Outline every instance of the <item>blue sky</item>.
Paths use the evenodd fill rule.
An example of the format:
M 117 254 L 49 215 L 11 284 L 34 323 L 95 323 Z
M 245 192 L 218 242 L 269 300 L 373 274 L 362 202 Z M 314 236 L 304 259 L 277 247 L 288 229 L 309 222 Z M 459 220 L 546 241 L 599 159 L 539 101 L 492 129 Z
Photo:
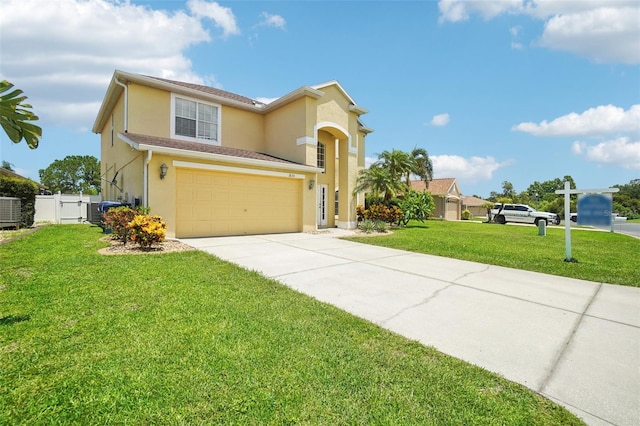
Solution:
M 0 160 L 9 161 L 20 174 L 38 180 L 38 170 L 68 155 L 100 155 L 99 137 L 90 130 L 114 69 L 205 84 L 264 101 L 277 98 L 299 88 L 336 79 L 359 105 L 370 111 L 361 118 L 374 132 L 367 137 L 366 156 L 374 159 L 383 150 L 425 148 L 432 159 L 436 178 L 456 177 L 464 195 L 488 196 L 491 191 L 501 191 L 503 181 L 510 181 L 518 193 L 531 184 L 571 175 L 580 188 L 602 188 L 640 178 L 640 3 L 636 1 L 519 1 L 245 1 L 217 2 L 202 0 L 125 1 L 105 0 L 0 0 L 0 76 L 23 90 L 39 116 L 44 135 L 37 150 L 30 150 L 25 143 L 14 144 L 0 131 Z

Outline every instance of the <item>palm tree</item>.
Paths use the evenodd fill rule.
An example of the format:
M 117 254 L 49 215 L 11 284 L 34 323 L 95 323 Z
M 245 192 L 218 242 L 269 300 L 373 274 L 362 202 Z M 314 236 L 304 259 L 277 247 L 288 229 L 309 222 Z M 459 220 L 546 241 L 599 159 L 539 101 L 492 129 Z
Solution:
M 354 189 L 354 194 L 362 191 L 369 190 L 375 197 L 384 196 L 384 200 L 388 201 L 393 197 L 405 190 L 405 187 L 400 180 L 392 175 L 388 168 L 385 167 L 378 163 L 375 163 L 367 169 L 361 170 L 357 179 L 355 188 Z
M 8 81 L 4 80 L 0 82 L 0 124 L 11 141 L 18 144 L 23 138 L 31 149 L 37 148 L 39 141 L 42 135 L 42 131 L 40 127 L 28 122 L 38 120 L 38 117 L 30 110 L 32 106 L 23 102 L 28 98 L 22 95 L 23 91 L 18 89 L 5 93 L 15 86 Z
M 433 178 L 433 167 L 431 159 L 429 157 L 428 153 L 425 149 L 421 148 L 414 147 L 410 154 L 412 158 L 413 162 L 413 169 L 411 172 L 425 182 L 427 189 L 429 183 Z M 407 173 L 407 184 L 409 184 L 410 175 Z
M 392 177 L 400 181 L 406 174 L 411 172 L 414 168 L 413 159 L 409 153 L 395 149 L 391 150 L 393 151 L 383 151 L 378 157 L 379 159 L 376 163 L 382 167 L 387 169 Z

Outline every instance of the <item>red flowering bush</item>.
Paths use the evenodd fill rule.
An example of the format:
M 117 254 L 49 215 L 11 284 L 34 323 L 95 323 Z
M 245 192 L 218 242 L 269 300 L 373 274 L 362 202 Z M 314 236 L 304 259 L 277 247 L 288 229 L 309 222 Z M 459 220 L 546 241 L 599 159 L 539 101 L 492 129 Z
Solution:
M 128 225 L 139 212 L 126 206 L 111 208 L 104 213 L 104 227 L 112 230 L 112 238 L 121 241 L 124 245 L 129 239 L 130 229 Z
M 397 224 L 403 216 L 403 213 L 401 209 L 394 205 L 389 208 L 382 204 L 378 204 L 372 205 L 367 209 L 366 209 L 359 205 L 356 208 L 357 219 L 360 223 L 364 220 L 370 220 L 374 222 L 383 222 L 391 224 Z

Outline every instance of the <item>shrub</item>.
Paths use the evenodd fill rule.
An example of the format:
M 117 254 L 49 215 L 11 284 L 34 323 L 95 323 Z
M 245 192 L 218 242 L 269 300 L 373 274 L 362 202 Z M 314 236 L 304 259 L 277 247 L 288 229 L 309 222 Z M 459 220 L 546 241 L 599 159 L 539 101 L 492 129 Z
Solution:
M 461 212 L 461 216 L 462 220 L 470 220 L 471 216 L 471 212 L 467 209 L 466 209 Z
M 382 204 L 384 199 L 383 197 L 379 196 L 375 196 L 371 193 L 367 193 L 365 196 L 365 208 L 367 209 L 371 206 L 373 205 Z
M 381 221 L 391 224 L 398 223 L 399 219 L 403 216 L 402 210 L 395 206 L 388 207 L 382 204 L 371 205 L 367 210 L 361 206 L 357 206 L 356 209 L 357 218 L 358 222 L 362 222 L 364 220 L 370 220 L 374 222 Z
M 402 209 L 397 206 L 394 205 L 389 209 L 387 222 L 391 224 L 400 224 L 402 218 L 403 218 L 404 214 Z
M 379 220 L 374 222 L 374 229 L 376 232 L 385 233 L 389 230 L 389 224 L 386 222 Z
M 370 206 L 368 210 L 368 215 L 367 219 L 370 219 L 371 221 L 386 220 L 388 213 L 388 209 L 385 205 L 381 204 L 376 204 Z
M 366 220 L 361 221 L 359 225 L 358 226 L 360 230 L 368 234 L 373 232 L 375 229 L 375 222 L 369 219 L 364 219 Z
M 130 232 L 130 241 L 137 243 L 142 247 L 150 247 L 154 244 L 158 244 L 164 241 L 166 233 L 166 222 L 164 222 L 160 216 L 151 216 L 147 214 L 137 214 L 134 218 L 128 225 Z
M 38 185 L 33 181 L 26 179 L 0 176 L 0 196 L 20 198 L 21 202 L 21 227 L 29 227 L 34 224 L 35 206 L 35 200 L 39 190 Z
M 423 222 L 428 219 L 429 215 L 431 215 L 435 206 L 432 195 L 427 191 L 423 191 L 421 192 L 412 190 L 407 193 L 404 196 L 400 201 L 400 208 L 404 215 L 398 220 L 398 224 L 406 226 L 407 223 L 411 220 L 417 220 Z
M 110 208 L 104 215 L 104 226 L 111 229 L 113 234 L 113 238 L 118 240 L 125 244 L 130 240 L 130 235 L 131 231 L 129 224 L 134 218 L 137 215 L 141 213 L 137 210 L 125 206 L 119 207 Z

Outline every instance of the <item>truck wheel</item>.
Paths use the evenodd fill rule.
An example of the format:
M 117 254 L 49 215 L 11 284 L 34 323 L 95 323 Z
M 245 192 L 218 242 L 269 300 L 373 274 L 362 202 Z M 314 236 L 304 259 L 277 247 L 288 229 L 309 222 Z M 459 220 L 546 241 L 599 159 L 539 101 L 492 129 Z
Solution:
M 495 221 L 499 224 L 505 224 L 506 222 L 506 220 L 504 216 L 503 215 L 499 215 L 495 217 Z

